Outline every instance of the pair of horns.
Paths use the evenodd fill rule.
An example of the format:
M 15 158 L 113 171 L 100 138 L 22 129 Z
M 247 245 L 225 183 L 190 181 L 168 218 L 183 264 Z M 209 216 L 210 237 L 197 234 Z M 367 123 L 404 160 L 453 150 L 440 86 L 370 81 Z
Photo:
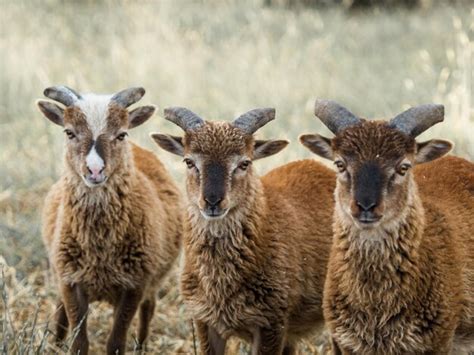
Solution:
M 275 109 L 271 108 L 261 108 L 259 109 L 255 109 L 241 115 L 232 122 L 233 125 L 248 134 L 252 134 L 260 128 L 275 118 Z M 164 110 L 165 118 L 166 119 L 174 123 L 180 127 L 185 131 L 196 129 L 200 127 L 205 123 L 203 119 L 188 109 L 181 107 L 172 107 Z
M 81 95 L 72 89 L 66 86 L 55 86 L 44 89 L 44 95 L 49 98 L 56 101 L 61 103 L 66 106 L 70 106 L 74 105 L 77 101 L 82 99 Z M 111 101 L 113 101 L 123 108 L 126 108 L 140 100 L 145 94 L 145 89 L 141 87 L 133 87 L 121 91 L 117 93 L 112 96 Z
M 427 104 L 414 107 L 407 110 L 396 116 L 388 122 L 389 126 L 398 130 L 414 138 L 432 126 L 444 120 L 444 106 L 435 104 Z M 361 119 L 339 104 L 330 100 L 323 100 L 317 99 L 315 105 L 315 115 L 335 134 L 343 130 L 348 127 L 361 123 Z

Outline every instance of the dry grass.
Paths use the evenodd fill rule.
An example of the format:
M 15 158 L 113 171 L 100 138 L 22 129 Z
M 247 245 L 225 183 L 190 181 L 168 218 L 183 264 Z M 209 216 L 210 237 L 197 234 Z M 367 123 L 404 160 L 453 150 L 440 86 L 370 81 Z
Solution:
M 0 1 L 0 266 L 0 353 L 28 354 L 54 351 L 48 326 L 54 312 L 55 290 L 47 269 L 47 262 L 40 235 L 40 209 L 45 192 L 60 173 L 62 131 L 43 119 L 33 105 L 47 85 L 63 83 L 80 90 L 111 92 L 132 85 L 143 85 L 148 93 L 143 102 L 155 103 L 163 107 L 177 104 L 189 107 L 206 117 L 229 119 L 246 110 L 259 106 L 276 106 L 278 119 L 262 130 L 262 136 L 288 138 L 294 142 L 284 152 L 257 165 L 261 172 L 288 161 L 311 156 L 296 140 L 302 132 L 328 132 L 312 116 L 311 110 L 314 97 L 328 97 L 341 101 L 357 113 L 372 117 L 388 117 L 411 105 L 435 101 L 445 103 L 447 111 L 446 123 L 434 128 L 425 137 L 436 136 L 453 140 L 456 144 L 455 154 L 469 158 L 474 158 L 473 77 L 473 11 L 467 4 L 454 7 L 436 6 L 415 11 L 400 10 L 349 14 L 337 8 L 315 9 L 289 9 L 278 7 L 262 7 L 259 1 L 179 1 L 133 2 L 95 1 L 71 2 L 51 0 L 47 1 Z M 164 354 L 192 352 L 192 336 L 185 310 L 180 301 L 174 274 L 166 286 L 152 325 L 153 331 L 149 344 L 150 352 Z M 170 155 L 155 148 L 146 134 L 151 131 L 178 132 L 176 128 L 158 117 L 131 133 L 133 139 L 155 150 L 177 179 L 182 182 L 182 163 Z M 90 332 L 93 353 L 102 353 L 109 328 L 111 309 L 104 304 L 91 307 Z M 304 345 L 301 352 L 310 353 L 317 351 L 312 339 Z M 245 352 L 245 348 L 234 342 L 230 353 Z

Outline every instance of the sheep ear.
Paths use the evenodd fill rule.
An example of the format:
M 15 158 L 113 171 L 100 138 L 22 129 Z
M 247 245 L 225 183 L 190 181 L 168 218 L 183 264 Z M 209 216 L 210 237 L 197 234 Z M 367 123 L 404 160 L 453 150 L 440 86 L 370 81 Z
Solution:
M 184 146 L 182 141 L 182 137 L 179 137 L 165 134 L 155 133 L 151 133 L 150 135 L 153 140 L 163 149 L 171 153 L 175 154 L 179 156 L 184 156 Z
M 417 151 L 415 157 L 415 163 L 419 164 L 431 161 L 439 158 L 443 156 L 449 152 L 453 147 L 453 143 L 449 142 L 451 141 L 435 139 L 420 143 L 417 143 Z
M 279 152 L 285 148 L 290 142 L 286 140 L 255 140 L 254 147 L 253 160 L 259 159 L 273 155 Z
M 38 107 L 45 117 L 49 119 L 52 122 L 60 126 L 64 126 L 64 109 L 53 103 L 48 101 L 38 100 L 36 103 Z
M 156 107 L 151 105 L 149 106 L 143 106 L 136 108 L 133 110 L 129 112 L 129 129 L 139 126 L 148 120 L 154 113 L 156 109 Z
M 318 134 L 304 134 L 299 137 L 300 142 L 307 148 L 314 153 L 326 159 L 333 160 L 333 155 L 334 157 L 333 150 L 331 144 L 331 139 L 322 136 Z

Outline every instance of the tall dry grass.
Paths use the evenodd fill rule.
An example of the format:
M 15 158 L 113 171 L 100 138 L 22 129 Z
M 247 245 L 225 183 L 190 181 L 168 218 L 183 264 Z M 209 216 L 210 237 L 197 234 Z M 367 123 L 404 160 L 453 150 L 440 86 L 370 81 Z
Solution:
M 137 2 L 95 1 L 71 2 L 55 0 L 39 1 L 0 1 L 0 265 L 0 353 L 26 354 L 54 351 L 50 324 L 55 304 L 55 289 L 47 269 L 47 262 L 40 235 L 40 212 L 43 196 L 61 171 L 63 133 L 40 116 L 34 104 L 35 99 L 41 98 L 43 89 L 53 84 L 65 84 L 82 91 L 112 92 L 133 85 L 142 85 L 148 90 L 143 102 L 165 106 L 177 105 L 188 106 L 206 118 L 229 119 L 256 106 L 273 106 L 277 108 L 277 120 L 262 129 L 261 136 L 289 138 L 293 143 L 281 154 L 256 164 L 262 173 L 279 164 L 311 156 L 296 140 L 302 132 L 327 132 L 311 114 L 315 97 L 333 98 L 345 104 L 356 113 L 370 117 L 388 117 L 411 105 L 430 102 L 446 104 L 446 122 L 433 129 L 423 137 L 435 136 L 450 139 L 456 143 L 455 154 L 472 159 L 474 155 L 473 72 L 473 10 L 467 3 L 449 7 L 440 4 L 427 9 L 382 11 L 352 14 L 337 8 L 311 9 L 293 9 L 261 6 L 260 1 L 141 1 Z M 154 321 L 149 347 L 151 352 L 166 354 L 192 351 L 192 335 L 186 312 L 180 301 L 175 278 L 171 277 L 162 293 Z M 174 126 L 157 117 L 131 133 L 132 139 L 154 150 L 181 184 L 183 168 L 181 161 L 155 148 L 147 135 L 150 131 L 180 132 Z M 90 337 L 94 354 L 102 352 L 110 323 L 111 309 L 104 304 L 91 307 Z M 316 352 L 316 342 L 313 338 L 301 348 L 304 353 Z M 236 353 L 240 346 L 234 342 L 231 352 Z M 133 350 L 132 332 L 129 344 Z

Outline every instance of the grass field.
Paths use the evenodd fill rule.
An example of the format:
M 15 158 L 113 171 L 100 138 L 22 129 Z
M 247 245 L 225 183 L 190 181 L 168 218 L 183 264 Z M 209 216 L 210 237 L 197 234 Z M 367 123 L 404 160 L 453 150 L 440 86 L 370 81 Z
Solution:
M 126 2 L 104 1 L 0 1 L 0 353 L 37 353 L 53 351 L 48 324 L 54 311 L 55 289 L 48 270 L 47 261 L 40 234 L 40 212 L 44 195 L 61 172 L 63 132 L 41 116 L 34 104 L 46 86 L 63 83 L 80 91 L 112 92 L 133 85 L 143 86 L 148 90 L 143 102 L 157 104 L 161 108 L 174 105 L 186 106 L 209 119 L 230 119 L 247 110 L 260 106 L 275 106 L 278 119 L 261 130 L 261 137 L 289 138 L 293 143 L 279 155 L 256 164 L 262 173 L 280 164 L 311 156 L 296 140 L 302 132 L 327 132 L 311 114 L 315 97 L 331 98 L 341 102 L 363 117 L 389 117 L 412 105 L 433 102 L 446 105 L 446 120 L 421 138 L 435 136 L 450 139 L 456 143 L 455 154 L 474 160 L 473 61 L 474 39 L 474 10 L 468 4 L 386 12 L 348 13 L 339 8 L 311 9 L 261 6 L 260 1 L 148 1 Z M 163 289 L 152 327 L 149 349 L 153 354 L 192 353 L 192 334 L 185 308 L 181 305 L 174 273 Z M 184 168 L 180 160 L 156 148 L 148 137 L 149 131 L 180 132 L 159 115 L 130 134 L 133 140 L 156 151 L 181 185 Z M 102 353 L 110 324 L 111 308 L 104 305 L 94 305 L 91 311 L 89 331 L 93 354 Z M 301 348 L 304 353 L 316 353 L 315 339 L 311 339 Z M 244 352 L 236 342 L 229 353 Z

